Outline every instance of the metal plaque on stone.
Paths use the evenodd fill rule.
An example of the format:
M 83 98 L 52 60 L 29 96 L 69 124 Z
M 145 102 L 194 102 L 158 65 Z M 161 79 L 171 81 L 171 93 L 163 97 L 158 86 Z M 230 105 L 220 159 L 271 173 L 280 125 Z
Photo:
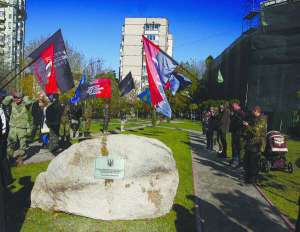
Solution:
M 102 157 L 97 157 L 95 161 L 95 170 L 94 177 L 97 179 L 122 179 L 124 178 L 125 170 L 125 161 L 123 158 L 116 156 L 106 156 Z

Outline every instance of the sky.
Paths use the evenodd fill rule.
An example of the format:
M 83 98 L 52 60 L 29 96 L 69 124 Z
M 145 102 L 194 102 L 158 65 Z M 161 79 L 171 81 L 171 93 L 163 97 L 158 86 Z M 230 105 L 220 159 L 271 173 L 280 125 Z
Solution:
M 142 0 L 53 0 L 49 1 L 37 0 L 26 0 L 27 13 L 26 30 L 26 42 L 50 35 L 60 28 L 62 29 L 63 37 L 75 48 L 83 53 L 87 59 L 94 57 L 99 57 L 103 58 L 106 66 L 117 70 L 119 66 L 120 45 L 121 37 L 121 30 L 125 17 L 166 17 L 169 21 L 169 29 L 173 36 L 174 40 L 173 57 L 179 62 L 184 61 L 188 61 L 192 59 L 203 60 L 209 55 L 217 56 L 241 34 L 242 30 L 242 20 L 245 9 L 245 5 L 243 0 L 183 0 L 179 1 L 175 0 L 150 0 L 146 1 Z

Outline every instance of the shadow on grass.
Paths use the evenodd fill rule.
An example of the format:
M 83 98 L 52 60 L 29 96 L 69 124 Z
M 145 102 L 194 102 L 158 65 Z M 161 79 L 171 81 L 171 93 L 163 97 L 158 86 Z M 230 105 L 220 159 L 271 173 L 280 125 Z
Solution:
M 269 187 L 282 190 L 283 191 L 285 191 L 287 188 L 287 186 L 283 184 L 276 182 L 271 178 L 267 177 L 263 175 L 260 175 L 259 178 L 259 183 L 261 187 L 265 187 L 267 188 Z
M 299 158 L 295 161 L 295 165 L 299 168 L 300 168 L 300 158 Z
M 14 192 L 10 192 L 6 194 L 6 201 L 7 223 L 7 231 L 12 232 L 20 232 L 28 209 L 30 206 L 30 194 L 33 187 L 33 183 L 30 176 L 25 176 L 21 178 L 20 177 L 19 184 L 22 186 L 18 191 Z

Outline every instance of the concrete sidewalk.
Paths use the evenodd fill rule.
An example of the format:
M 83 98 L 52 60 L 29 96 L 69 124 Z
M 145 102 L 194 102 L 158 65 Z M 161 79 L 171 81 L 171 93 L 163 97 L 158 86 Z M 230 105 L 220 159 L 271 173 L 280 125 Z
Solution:
M 262 196 L 258 192 L 253 185 L 244 185 L 243 180 L 242 169 L 236 170 L 232 169 L 226 161 L 217 158 L 216 153 L 205 149 L 205 137 L 200 133 L 190 132 L 190 140 L 192 152 L 194 179 L 196 210 L 199 204 L 198 217 L 199 221 L 198 226 L 198 231 L 205 232 L 238 232 L 243 231 L 268 232 L 278 232 L 289 231 L 286 225 L 277 213 L 272 210 Z

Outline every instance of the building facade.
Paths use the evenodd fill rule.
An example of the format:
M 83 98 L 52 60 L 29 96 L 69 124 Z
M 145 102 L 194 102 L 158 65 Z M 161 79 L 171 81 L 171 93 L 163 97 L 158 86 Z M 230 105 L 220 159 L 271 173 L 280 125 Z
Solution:
M 169 27 L 168 20 L 164 18 L 125 18 L 125 23 L 122 29 L 122 36 L 120 52 L 120 61 L 119 78 L 122 79 L 130 72 L 131 72 L 135 82 L 136 88 L 140 90 L 144 89 L 148 84 L 145 59 L 144 54 L 142 40 L 142 34 L 156 44 L 169 55 L 172 56 L 173 46 L 173 38 L 169 31 Z
M 300 89 L 300 0 L 286 1 L 281 0 L 263 1 L 259 14 L 261 24 L 257 28 L 253 28 L 245 32 L 220 54 L 207 69 L 208 89 L 211 98 L 216 99 L 238 99 L 242 105 L 246 110 L 251 110 L 254 106 L 259 105 L 268 117 L 268 125 L 270 130 L 274 130 L 287 131 L 294 126 L 299 119 L 295 112 L 299 112 L 300 108 L 300 102 L 297 93 Z M 224 82 L 219 84 L 217 81 L 219 72 L 221 72 Z
M 21 63 L 24 57 L 24 51 L 25 21 L 26 17 L 25 4 L 25 0 L 0 0 L 0 68 L 1 78 L 7 71 L 15 69 L 17 71 L 20 69 Z

